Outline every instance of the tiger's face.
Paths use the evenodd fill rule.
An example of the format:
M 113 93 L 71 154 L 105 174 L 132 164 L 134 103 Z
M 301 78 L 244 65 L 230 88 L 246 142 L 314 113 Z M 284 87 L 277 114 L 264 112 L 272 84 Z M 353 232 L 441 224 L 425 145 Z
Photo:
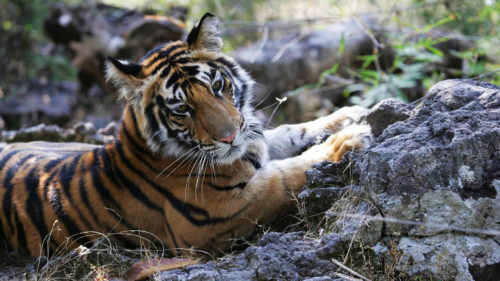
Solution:
M 110 58 L 107 67 L 108 79 L 118 84 L 121 94 L 135 112 L 139 127 L 148 146 L 153 152 L 162 154 L 166 157 L 181 157 L 203 153 L 204 155 L 221 163 L 229 163 L 241 156 L 249 143 L 262 138 L 260 122 L 255 118 L 251 104 L 253 80 L 233 59 L 222 53 L 222 40 L 217 29 L 217 19 L 210 14 L 206 14 L 188 36 L 186 43 L 180 41 L 163 44 L 147 53 L 137 64 Z

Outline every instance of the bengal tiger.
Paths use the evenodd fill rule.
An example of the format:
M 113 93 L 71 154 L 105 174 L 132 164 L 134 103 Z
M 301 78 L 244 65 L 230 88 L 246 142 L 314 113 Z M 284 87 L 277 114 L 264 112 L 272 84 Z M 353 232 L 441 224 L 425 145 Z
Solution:
M 230 248 L 232 238 L 245 237 L 253 232 L 258 224 L 270 222 L 294 206 L 294 198 L 302 189 L 305 182 L 305 173 L 313 164 L 324 160 L 339 161 L 346 151 L 363 149 L 370 144 L 371 135 L 369 126 L 357 124 L 367 110 L 360 107 L 345 107 L 328 116 L 307 123 L 281 126 L 267 131 L 256 117 L 252 102 L 252 87 L 254 82 L 249 75 L 234 59 L 222 53 L 223 42 L 218 30 L 218 19 L 207 12 L 189 34 L 186 41 L 168 42 L 151 50 L 137 63 L 111 58 L 107 60 L 107 79 L 116 85 L 126 104 L 116 140 L 103 146 L 72 143 L 29 142 L 5 145 L 0 150 L 0 212 L 1 232 L 9 248 L 18 251 L 26 250 L 33 256 L 45 255 L 63 243 L 75 246 L 92 242 L 86 232 L 114 233 L 130 230 L 141 230 L 153 234 L 171 249 L 173 255 L 183 255 L 182 249 L 193 248 L 216 252 Z M 122 244 L 133 247 L 139 243 L 134 237 L 114 236 Z

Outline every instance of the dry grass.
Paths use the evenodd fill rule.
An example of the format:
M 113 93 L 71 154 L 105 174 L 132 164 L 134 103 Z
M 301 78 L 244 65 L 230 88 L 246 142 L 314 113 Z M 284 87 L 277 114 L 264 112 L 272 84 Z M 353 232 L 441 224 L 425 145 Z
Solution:
M 161 242 L 154 234 L 142 231 L 125 231 L 127 232 L 111 233 L 86 232 L 79 235 L 85 235 L 89 240 L 93 240 L 91 243 L 82 245 L 71 251 L 67 249 L 72 249 L 74 245 L 68 242 L 70 239 L 63 243 L 53 252 L 49 252 L 49 258 L 43 257 L 39 258 L 35 265 L 35 280 L 106 280 L 110 278 L 123 278 L 125 274 L 136 261 L 143 260 L 152 260 L 153 258 L 164 257 L 169 253 Z M 138 240 L 140 247 L 133 250 L 124 248 L 119 246 L 113 241 L 113 237 L 118 235 Z M 44 241 L 45 247 L 50 240 L 49 235 Z

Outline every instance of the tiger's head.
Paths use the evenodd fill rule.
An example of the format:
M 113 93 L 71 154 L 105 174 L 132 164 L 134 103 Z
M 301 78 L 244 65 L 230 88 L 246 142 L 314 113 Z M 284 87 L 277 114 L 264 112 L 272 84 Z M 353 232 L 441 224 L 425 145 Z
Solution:
M 229 163 L 240 157 L 249 143 L 262 139 L 261 123 L 255 118 L 251 104 L 253 80 L 232 58 L 222 53 L 223 42 L 218 30 L 218 21 L 216 17 L 208 13 L 203 16 L 198 25 L 192 29 L 187 38 L 187 42 L 178 41 L 166 43 L 151 50 L 137 63 L 108 58 L 107 67 L 107 79 L 118 85 L 121 94 L 137 117 L 137 125 L 152 152 L 161 154 L 166 157 L 179 157 L 194 151 L 200 152 L 222 163 Z

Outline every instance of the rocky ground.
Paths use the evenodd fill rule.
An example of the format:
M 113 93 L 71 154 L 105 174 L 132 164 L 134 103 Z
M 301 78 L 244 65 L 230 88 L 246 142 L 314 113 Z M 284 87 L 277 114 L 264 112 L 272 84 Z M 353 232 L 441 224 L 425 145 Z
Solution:
M 155 280 L 342 280 L 376 279 L 383 280 L 497 280 L 500 275 L 500 122 L 500 87 L 486 83 L 462 80 L 447 80 L 433 86 L 419 105 L 408 105 L 395 100 L 385 100 L 374 107 L 366 117 L 376 138 L 372 147 L 359 154 L 348 153 L 340 163 L 322 162 L 307 172 L 307 183 L 305 189 L 299 196 L 296 226 L 285 232 L 267 232 L 244 250 L 228 254 L 219 259 L 177 270 L 159 273 Z M 47 130 L 64 140 L 68 139 L 112 135 L 111 130 L 98 132 L 84 125 L 68 130 Z M 3 132 L 4 140 L 26 140 L 26 130 L 22 132 Z M 98 143 L 106 141 L 98 137 Z

